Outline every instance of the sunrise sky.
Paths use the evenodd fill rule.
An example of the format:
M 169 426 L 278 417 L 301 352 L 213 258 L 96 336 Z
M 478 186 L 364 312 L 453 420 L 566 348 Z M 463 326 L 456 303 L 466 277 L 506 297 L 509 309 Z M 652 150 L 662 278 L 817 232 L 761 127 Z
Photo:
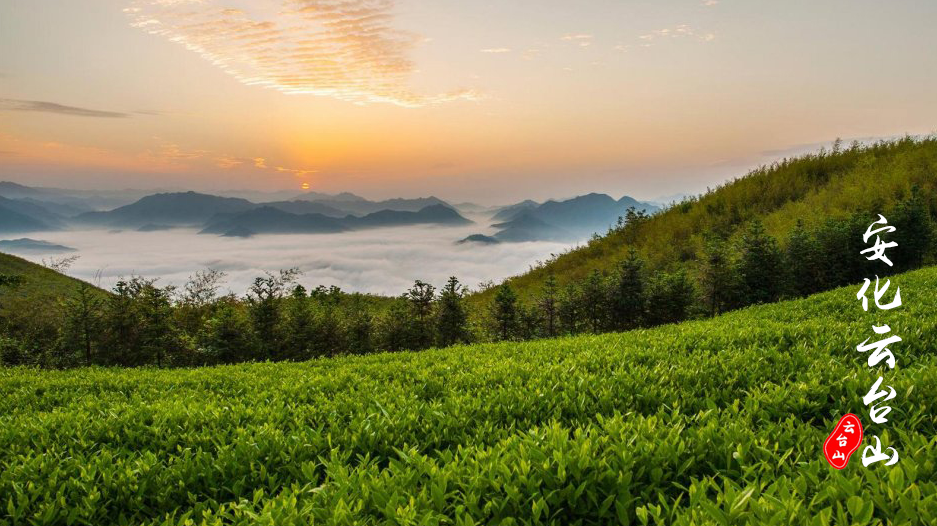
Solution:
M 563 0 L 460 1 L 440 0 L 3 0 L 0 4 L 0 178 L 26 184 L 83 188 L 299 189 L 303 182 L 320 191 L 353 191 L 371 197 L 435 195 L 448 199 L 500 203 L 521 198 L 560 197 L 593 191 L 644 198 L 703 190 L 758 164 L 833 140 L 933 133 L 937 128 L 937 30 L 937 1 L 921 1 Z

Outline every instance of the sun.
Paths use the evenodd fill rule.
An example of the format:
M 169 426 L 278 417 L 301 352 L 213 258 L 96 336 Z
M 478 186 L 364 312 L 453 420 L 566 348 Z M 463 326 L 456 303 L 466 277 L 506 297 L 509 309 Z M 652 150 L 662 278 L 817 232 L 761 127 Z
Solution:
M 305 182 L 301 184 L 301 189 L 306 190 L 307 190 L 311 187 L 310 186 L 308 182 Z

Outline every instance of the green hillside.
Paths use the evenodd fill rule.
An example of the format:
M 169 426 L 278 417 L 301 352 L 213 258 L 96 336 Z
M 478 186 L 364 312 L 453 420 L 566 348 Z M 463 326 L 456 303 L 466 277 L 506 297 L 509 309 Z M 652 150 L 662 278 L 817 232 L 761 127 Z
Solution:
M 379 354 L 287 364 L 251 364 L 175 370 L 90 368 L 58 371 L 13 368 L 0 370 L 0 524 L 672 524 L 934 524 L 937 520 L 937 358 L 932 351 L 937 345 L 937 266 L 891 278 L 901 289 L 905 305 L 893 311 L 864 313 L 851 286 L 804 299 L 744 309 L 717 318 L 618 334 L 455 347 L 418 353 Z M 901 453 L 898 465 L 861 467 L 858 452 L 844 471 L 833 470 L 821 456 L 822 443 L 841 414 L 853 412 L 867 425 L 865 446 L 874 434 Z M 871 325 L 887 323 L 904 340 L 891 346 L 898 358 L 897 369 L 875 371 L 854 348 L 873 334 Z M 897 392 L 886 425 L 872 425 L 861 399 L 880 373 Z
M 70 277 L 43 266 L 12 255 L 0 252 L 0 275 L 17 276 L 21 278 L 21 283 L 12 289 L 0 289 L 0 307 L 2 307 L 4 299 L 8 300 L 12 297 L 28 297 L 38 302 L 52 302 L 61 297 L 69 294 L 83 282 Z
M 561 255 L 530 271 L 507 281 L 521 297 L 531 298 L 550 274 L 555 275 L 560 284 L 583 279 L 595 269 L 609 271 L 635 247 L 651 268 L 666 270 L 681 267 L 694 271 L 707 237 L 717 236 L 731 241 L 737 240 L 747 223 L 756 218 L 763 222 L 769 235 L 774 236 L 783 245 L 797 222 L 801 220 L 807 229 L 818 227 L 830 219 L 846 218 L 855 213 L 864 213 L 873 217 L 889 211 L 897 203 L 910 197 L 912 188 L 918 187 L 932 214 L 937 210 L 937 138 L 929 137 L 921 139 L 908 138 L 866 146 L 856 144 L 785 160 L 754 171 L 695 198 L 687 200 L 632 226 L 619 229 L 593 240 L 583 247 Z M 489 289 L 470 298 L 476 305 L 489 301 L 495 292 Z

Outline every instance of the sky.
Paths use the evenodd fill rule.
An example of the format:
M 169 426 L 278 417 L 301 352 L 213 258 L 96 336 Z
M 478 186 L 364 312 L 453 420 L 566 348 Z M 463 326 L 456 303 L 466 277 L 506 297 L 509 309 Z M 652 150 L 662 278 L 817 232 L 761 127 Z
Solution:
M 426 196 L 488 204 L 598 192 L 646 198 L 701 191 L 762 164 L 833 140 L 933 133 L 937 128 L 936 2 L 928 0 L 865 1 L 617 0 L 513 0 L 509 2 L 432 0 L 6 0 L 0 2 L 0 178 L 26 184 L 75 188 L 184 188 L 204 191 L 313 189 L 327 192 L 350 191 L 373 198 Z

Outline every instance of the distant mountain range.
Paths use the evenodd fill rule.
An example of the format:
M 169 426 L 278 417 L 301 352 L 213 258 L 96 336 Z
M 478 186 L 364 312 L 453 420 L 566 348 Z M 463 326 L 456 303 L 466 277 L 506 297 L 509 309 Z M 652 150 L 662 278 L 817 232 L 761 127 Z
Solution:
M 551 200 L 541 204 L 529 200 L 499 209 L 492 217 L 492 221 L 499 221 L 491 226 L 499 230 L 491 238 L 501 242 L 547 241 L 572 242 L 586 239 L 594 233 L 603 233 L 617 223 L 619 217 L 624 216 L 630 207 L 650 214 L 660 209 L 652 203 L 640 202 L 628 196 L 616 200 L 605 194 L 592 193 L 561 201 Z M 489 236 L 481 236 L 474 239 L 471 236 L 462 241 L 470 241 L 490 243 Z
M 318 233 L 334 233 L 355 230 L 395 226 L 430 224 L 453 226 L 471 224 L 469 220 L 463 217 L 456 210 L 444 205 L 432 205 L 415 212 L 406 211 L 384 210 L 360 217 L 351 215 L 340 218 L 329 217 L 319 213 L 294 214 L 269 206 L 264 206 L 235 214 L 221 214 L 214 216 L 200 233 L 207 234 L 218 234 L 230 237 L 247 237 L 257 234 Z
M 320 194 L 313 192 L 297 196 L 296 200 L 313 202 L 340 210 L 353 215 L 365 215 L 385 210 L 416 212 L 429 206 L 442 205 L 451 208 L 456 208 L 444 201 L 435 197 L 418 198 L 410 199 L 398 198 L 380 201 L 370 201 L 350 193 L 340 194 L 324 198 Z
M 0 197 L 0 233 L 9 233 L 59 230 L 63 225 L 63 217 L 51 211 L 46 207 L 28 198 L 11 199 L 4 197 Z
M 651 213 L 660 209 L 655 205 L 626 196 L 616 200 L 607 195 L 594 193 L 564 200 L 552 200 L 541 203 L 529 200 L 502 207 L 485 207 L 463 202 L 455 207 L 436 197 L 404 198 L 372 201 L 348 192 L 335 194 L 309 192 L 270 202 L 256 202 L 240 197 L 231 197 L 193 192 L 166 192 L 143 196 L 132 202 L 106 210 L 94 209 L 102 194 L 107 199 L 124 199 L 136 191 L 92 192 L 30 187 L 10 182 L 0 182 L 0 234 L 24 233 L 65 229 L 76 226 L 104 228 L 112 230 L 131 229 L 143 232 L 151 232 L 180 227 L 198 228 L 202 233 L 242 237 L 275 233 L 335 233 L 362 229 L 410 225 L 436 225 L 455 226 L 472 224 L 456 208 L 473 215 L 490 214 L 496 233 L 469 236 L 461 242 L 480 243 L 538 241 L 576 242 L 607 230 L 631 207 Z M 261 197 L 283 196 L 284 192 L 256 194 Z
M 76 249 L 69 247 L 44 241 L 27 238 L 22 238 L 11 240 L 0 240 L 0 249 L 4 252 L 16 254 L 51 254 L 71 252 L 77 251 Z
M 537 202 L 532 200 L 526 200 L 519 203 L 502 207 L 498 209 L 491 219 L 495 221 L 509 221 L 515 218 L 516 216 L 525 211 L 534 209 L 540 205 Z
M 201 225 L 217 214 L 234 213 L 250 210 L 258 206 L 244 199 L 223 197 L 193 192 L 183 193 L 164 193 L 147 196 L 132 204 L 120 207 L 110 211 L 100 212 L 89 212 L 74 217 L 74 222 L 91 225 L 115 228 L 137 228 L 151 224 L 178 226 L 192 226 Z

